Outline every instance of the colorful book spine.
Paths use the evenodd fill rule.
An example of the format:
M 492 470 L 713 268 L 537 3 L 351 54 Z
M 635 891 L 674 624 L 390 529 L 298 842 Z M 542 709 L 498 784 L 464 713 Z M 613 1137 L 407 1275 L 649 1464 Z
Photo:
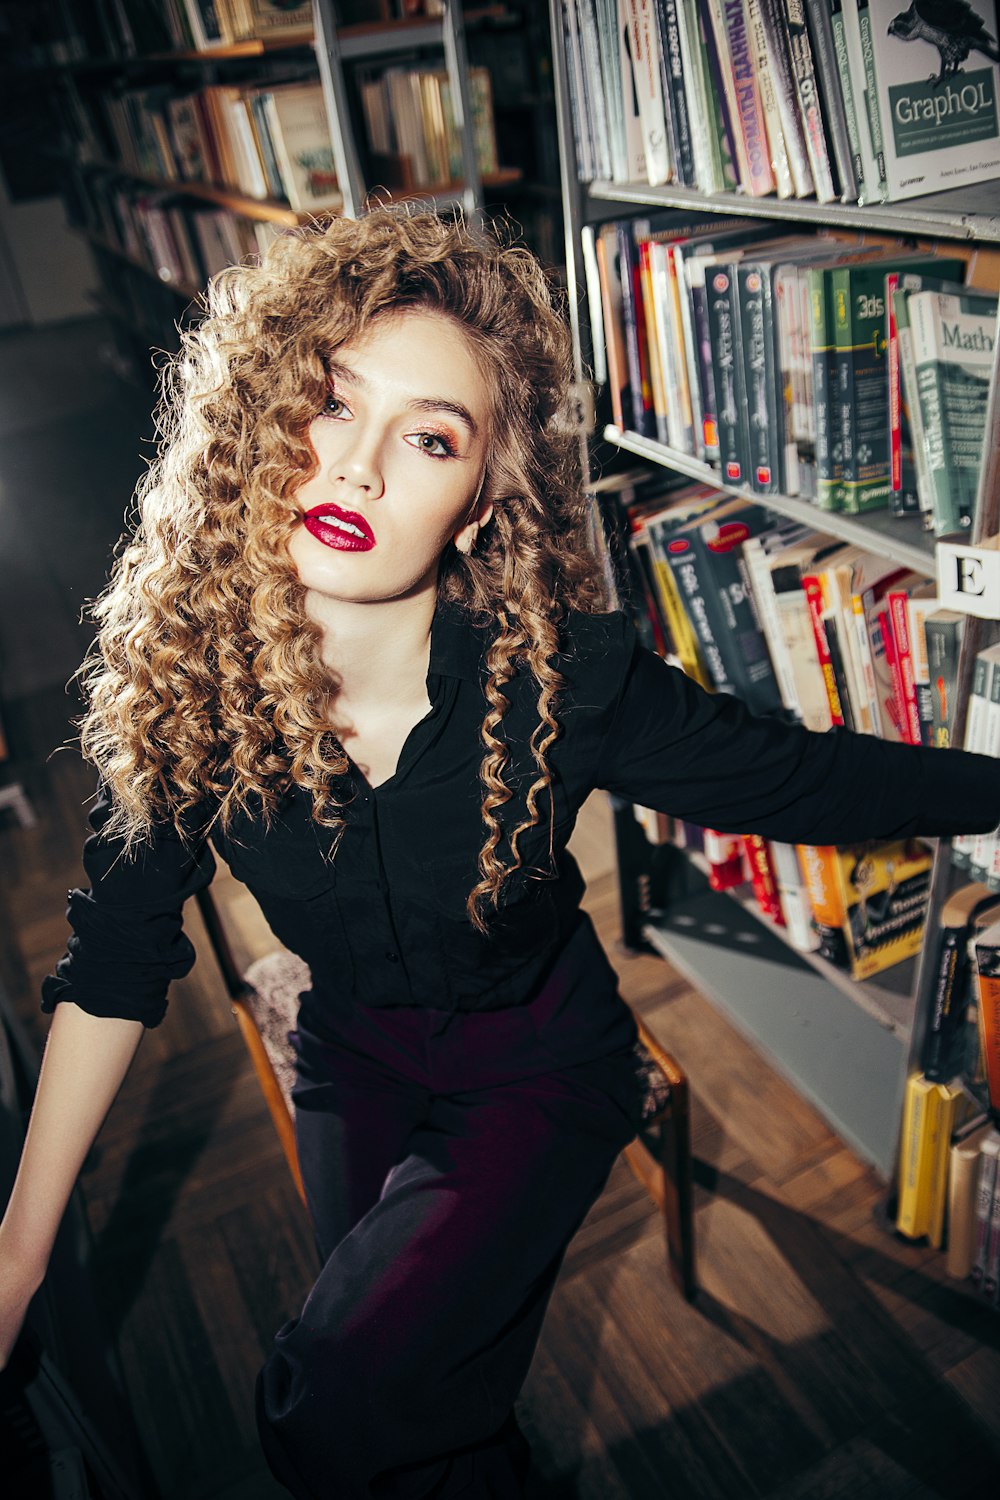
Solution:
M 775 191 L 776 181 L 771 165 L 761 94 L 753 64 L 752 45 L 743 0 L 721 0 L 734 88 L 737 128 L 741 137 L 747 172 L 746 191 L 752 196 L 763 196 Z

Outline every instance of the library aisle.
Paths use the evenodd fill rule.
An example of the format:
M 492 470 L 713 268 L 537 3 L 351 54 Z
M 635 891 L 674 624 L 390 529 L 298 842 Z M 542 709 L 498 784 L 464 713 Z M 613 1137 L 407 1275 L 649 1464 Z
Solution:
M 994 1492 L 1000 1457 L 1000 1321 L 944 1280 L 941 1257 L 888 1235 L 876 1218 L 881 1185 L 756 1053 L 661 959 L 618 955 L 614 876 L 601 864 L 606 814 L 598 804 L 580 831 L 591 879 L 587 902 L 621 976 L 623 993 L 684 1065 L 693 1083 L 699 1299 L 687 1306 L 668 1282 L 659 1217 L 622 1160 L 569 1250 L 518 1412 L 535 1454 L 531 1500 L 729 1500 L 740 1498 L 890 1500 L 919 1496 L 978 1497 Z M 257 1447 L 252 1414 L 253 1379 L 276 1328 L 297 1311 L 316 1271 L 309 1229 L 195 913 L 188 926 L 202 956 L 189 979 L 176 984 L 165 1024 L 149 1034 L 82 1174 L 85 1241 L 103 1335 L 118 1364 L 144 1472 L 137 1494 L 157 1500 L 280 1500 Z M 68 737 L 73 701 L 63 690 L 88 636 L 77 620 L 83 601 L 98 590 L 140 467 L 139 439 L 151 431 L 147 402 L 100 364 L 108 330 L 90 321 L 0 339 L 0 645 L 5 722 L 11 754 L 0 781 L 21 780 L 38 816 L 33 828 L 0 821 L 0 979 L 26 1036 L 40 1047 L 47 1023 L 38 1008 L 38 984 L 63 949 L 65 889 L 81 881 L 80 843 L 91 776 L 71 751 L 52 753 Z M 242 889 L 220 871 L 218 894 L 247 949 L 267 940 Z M 113 1451 L 125 1434 L 101 1433 Z

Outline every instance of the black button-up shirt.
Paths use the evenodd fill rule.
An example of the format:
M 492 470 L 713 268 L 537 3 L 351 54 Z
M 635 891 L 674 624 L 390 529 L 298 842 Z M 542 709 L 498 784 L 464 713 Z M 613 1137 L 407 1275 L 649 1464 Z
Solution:
M 477 933 L 464 912 L 483 838 L 479 776 L 486 634 L 449 605 L 434 615 L 427 685 L 431 710 L 407 737 L 395 774 L 374 791 L 354 765 L 338 789 L 345 802 L 346 831 L 332 860 L 331 834 L 312 821 L 307 793 L 290 792 L 270 829 L 248 815 L 209 838 L 257 900 L 277 938 L 309 964 L 313 988 L 303 1001 L 303 1021 L 322 1034 L 324 1009 L 345 996 L 366 1005 L 481 1010 L 525 1004 L 550 982 L 604 994 L 617 980 L 579 906 L 584 884 L 566 844 L 583 801 L 596 787 L 711 828 L 809 844 L 986 831 L 1000 822 L 1000 763 L 990 757 L 900 745 L 838 729 L 822 734 L 750 713 L 732 695 L 711 695 L 641 645 L 625 614 L 570 615 L 558 664 L 567 682 L 557 712 L 562 732 L 548 754 L 554 777 L 555 869 L 550 868 L 548 817 L 519 841 L 525 867 L 506 882 L 487 937 Z M 94 1014 L 133 1017 L 152 1027 L 163 1018 L 169 981 L 188 972 L 195 956 L 180 922 L 184 901 L 209 882 L 216 867 L 209 840 L 182 841 L 167 827 L 137 856 L 124 860 L 118 843 L 100 836 L 110 808 L 99 794 L 83 856 L 91 889 L 69 892 L 69 951 L 43 985 L 43 1010 L 67 998 Z M 535 689 L 526 668 L 505 689 L 511 705 L 501 727 L 512 759 L 506 776 L 515 793 L 500 815 L 509 832 L 523 816 L 523 794 L 537 773 L 528 742 L 537 722 Z

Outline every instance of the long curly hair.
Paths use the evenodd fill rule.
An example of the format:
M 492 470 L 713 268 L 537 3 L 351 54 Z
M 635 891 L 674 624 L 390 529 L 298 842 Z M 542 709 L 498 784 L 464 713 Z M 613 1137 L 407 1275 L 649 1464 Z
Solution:
M 287 550 L 300 515 L 293 496 L 318 466 L 307 432 L 326 394 L 326 359 L 379 318 L 406 309 L 434 310 L 455 320 L 465 332 L 491 388 L 493 417 L 483 493 L 495 506 L 473 555 L 449 546 L 439 570 L 439 599 L 462 606 L 473 623 L 490 624 L 480 773 L 484 832 L 477 883 L 467 897 L 467 915 L 481 933 L 507 877 L 522 864 L 517 842 L 541 820 L 544 791 L 552 828 L 550 749 L 558 734 L 560 626 L 569 608 L 602 611 L 609 603 L 594 556 L 566 401 L 572 370 L 568 328 L 547 276 L 533 255 L 495 224 L 488 232 L 410 205 L 305 226 L 276 238 L 260 264 L 229 268 L 214 279 L 202 302 L 203 318 L 183 335 L 180 352 L 163 365 L 157 411 L 158 453 L 137 488 L 138 525 L 120 545 L 108 587 L 90 608 L 98 629 L 95 645 L 79 670 L 87 707 L 79 722 L 82 747 L 112 795 L 107 832 L 130 850 L 165 820 L 187 837 L 207 806 L 225 833 L 237 811 L 270 819 L 294 783 L 312 793 L 313 818 L 325 828 L 343 830 L 342 808 L 332 784 L 349 762 L 330 725 L 330 674 L 321 662 L 321 630 L 304 612 L 305 591 Z M 523 668 L 535 681 L 538 722 L 529 742 L 535 770 L 518 822 L 506 839 L 498 812 L 514 795 L 504 780 L 510 755 L 499 730 L 511 702 L 503 690 Z

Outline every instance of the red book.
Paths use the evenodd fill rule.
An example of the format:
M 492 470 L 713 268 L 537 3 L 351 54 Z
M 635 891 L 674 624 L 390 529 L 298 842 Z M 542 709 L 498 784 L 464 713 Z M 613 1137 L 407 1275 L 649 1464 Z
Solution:
M 922 744 L 921 725 L 916 695 L 915 678 L 909 627 L 909 597 L 905 590 L 893 590 L 887 596 L 893 632 L 901 695 L 902 729 L 907 742 L 916 745 Z
M 878 611 L 877 618 L 882 637 L 887 664 L 891 675 L 892 689 L 891 700 L 885 702 L 885 707 L 890 716 L 902 742 L 908 742 L 908 722 L 904 707 L 905 699 L 899 668 L 898 655 L 890 610 L 887 601 L 885 606 Z
M 807 599 L 819 663 L 823 674 L 833 725 L 844 725 L 845 721 L 836 678 L 834 671 L 823 617 L 824 595 L 820 575 L 808 574 L 802 577 L 802 586 Z
M 744 835 L 743 844 L 755 897 L 763 914 L 778 925 L 785 926 L 785 920 L 768 840 L 760 835 Z

